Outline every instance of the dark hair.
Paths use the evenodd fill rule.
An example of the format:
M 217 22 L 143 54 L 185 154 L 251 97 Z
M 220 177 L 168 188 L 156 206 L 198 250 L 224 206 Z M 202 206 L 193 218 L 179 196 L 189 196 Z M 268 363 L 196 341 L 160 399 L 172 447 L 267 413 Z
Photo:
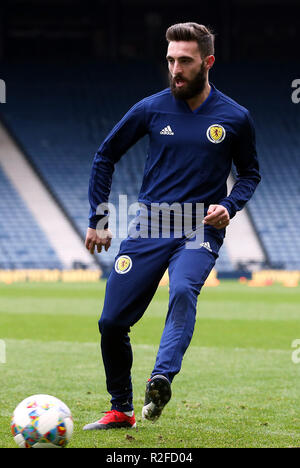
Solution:
M 212 31 L 207 27 L 203 25 L 192 22 L 188 22 L 186 23 L 179 23 L 171 26 L 167 29 L 166 34 L 166 38 L 168 42 L 173 41 L 197 41 L 200 52 L 202 59 L 209 55 L 214 55 L 214 41 L 215 37 Z

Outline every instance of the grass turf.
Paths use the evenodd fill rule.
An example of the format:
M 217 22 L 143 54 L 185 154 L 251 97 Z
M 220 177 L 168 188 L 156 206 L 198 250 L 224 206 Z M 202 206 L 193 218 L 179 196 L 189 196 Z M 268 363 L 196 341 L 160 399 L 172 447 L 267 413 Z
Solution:
M 300 288 L 285 288 L 278 285 L 261 288 L 253 288 L 233 282 L 223 282 L 218 288 L 204 288 L 199 299 L 196 327 L 192 342 L 184 358 L 182 371 L 173 382 L 173 396 L 156 425 L 140 420 L 144 396 L 145 383 L 153 367 L 168 305 L 168 287 L 159 288 L 145 315 L 130 333 L 134 354 L 133 377 L 135 410 L 137 419 L 137 430 L 82 432 L 82 426 L 101 417 L 101 412 L 109 409 L 109 397 L 106 392 L 104 373 L 100 355 L 97 323 L 104 297 L 105 281 L 95 284 L 30 283 L 24 284 L 0 285 L 0 338 L 6 343 L 6 364 L 0 364 L 0 447 L 14 447 L 15 443 L 10 433 L 10 417 L 16 405 L 25 397 L 37 393 L 52 394 L 63 400 L 72 409 L 75 431 L 68 447 L 144 448 L 245 447 L 300 447 L 300 378 L 300 365 L 292 362 L 292 341 L 300 337 L 299 312 Z

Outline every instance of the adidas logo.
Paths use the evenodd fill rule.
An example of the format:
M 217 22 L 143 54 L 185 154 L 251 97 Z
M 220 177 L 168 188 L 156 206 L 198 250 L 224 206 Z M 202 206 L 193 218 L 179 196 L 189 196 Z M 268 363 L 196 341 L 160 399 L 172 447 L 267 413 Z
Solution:
M 203 247 L 210 251 L 211 253 L 212 251 L 212 250 L 210 246 L 210 243 L 208 242 L 204 242 L 202 243 L 201 243 L 199 247 Z
M 167 126 L 160 131 L 160 134 L 163 135 L 174 135 L 174 134 L 169 124 L 168 126 Z

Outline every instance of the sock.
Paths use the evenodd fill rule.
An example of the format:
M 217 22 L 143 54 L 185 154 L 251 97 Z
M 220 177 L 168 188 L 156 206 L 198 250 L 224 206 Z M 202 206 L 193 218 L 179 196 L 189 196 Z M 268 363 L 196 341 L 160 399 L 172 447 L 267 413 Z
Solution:
M 124 414 L 130 417 L 132 417 L 134 413 L 133 409 L 132 411 L 124 412 Z

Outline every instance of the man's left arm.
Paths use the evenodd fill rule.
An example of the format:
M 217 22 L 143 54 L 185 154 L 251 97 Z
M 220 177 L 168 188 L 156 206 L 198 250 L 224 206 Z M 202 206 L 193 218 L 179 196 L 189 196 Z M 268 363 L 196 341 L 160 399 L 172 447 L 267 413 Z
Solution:
M 259 171 L 259 166 L 256 149 L 255 131 L 252 119 L 248 111 L 245 115 L 243 123 L 237 137 L 236 145 L 234 147 L 233 161 L 237 170 L 237 176 L 236 181 L 229 195 L 220 201 L 218 205 L 210 205 L 207 215 L 204 219 L 204 224 L 209 224 L 219 229 L 226 227 L 229 223 L 230 219 L 234 217 L 237 211 L 241 210 L 250 199 L 261 179 Z
M 243 124 L 237 137 L 237 142 L 234 149 L 233 160 L 237 170 L 237 176 L 236 181 L 229 195 L 220 202 L 220 205 L 224 206 L 228 211 L 230 218 L 234 217 L 237 211 L 241 210 L 250 199 L 261 179 L 261 176 L 259 172 L 259 166 L 256 149 L 256 144 L 255 131 L 252 118 L 247 110 Z

